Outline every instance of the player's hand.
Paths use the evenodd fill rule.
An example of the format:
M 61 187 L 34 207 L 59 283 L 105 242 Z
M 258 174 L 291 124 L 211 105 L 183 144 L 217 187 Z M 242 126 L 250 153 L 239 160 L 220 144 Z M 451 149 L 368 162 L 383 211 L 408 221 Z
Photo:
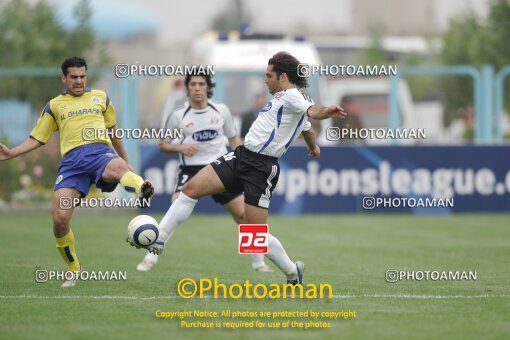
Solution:
M 189 144 L 185 145 L 181 145 L 179 152 L 183 154 L 183 155 L 187 157 L 191 157 L 195 155 L 197 153 L 198 149 L 198 148 L 196 144 Z
M 4 160 L 8 160 L 8 159 L 12 158 L 12 154 L 10 149 L 6 146 L 0 143 L 0 161 Z
M 320 157 L 320 149 L 318 145 L 316 145 L 314 149 L 315 150 L 310 150 L 308 154 L 311 158 L 316 158 Z
M 327 110 L 329 117 L 342 118 L 348 117 L 347 116 L 347 114 L 341 106 L 337 104 L 327 107 Z

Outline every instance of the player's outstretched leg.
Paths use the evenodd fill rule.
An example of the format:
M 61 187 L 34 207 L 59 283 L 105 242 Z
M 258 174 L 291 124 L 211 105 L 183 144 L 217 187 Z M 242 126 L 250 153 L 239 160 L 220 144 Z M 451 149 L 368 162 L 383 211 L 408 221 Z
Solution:
M 240 195 L 224 204 L 225 209 L 230 212 L 235 222 L 238 224 L 244 223 L 244 195 Z M 143 260 L 137 265 L 136 269 L 139 271 L 148 271 L 152 270 L 154 266 L 158 263 L 159 255 L 148 252 L 145 256 Z M 273 272 L 273 269 L 266 264 L 264 260 L 264 255 L 260 254 L 251 254 L 252 265 L 252 269 L 258 272 Z M 172 199 L 172 204 L 178 198 L 179 192 L 173 194 Z
M 233 218 L 237 225 L 245 223 L 244 204 L 244 195 L 239 195 L 233 199 L 223 205 L 226 210 L 230 212 Z M 273 272 L 273 270 L 265 263 L 264 259 L 264 255 L 260 254 L 251 254 L 252 265 L 252 269 L 258 272 Z
M 287 283 L 296 284 L 302 284 L 302 280 L 304 271 L 304 264 L 300 261 L 292 262 L 279 240 L 270 233 L 268 243 L 268 252 L 266 256 L 286 275 L 287 279 Z
M 157 264 L 159 259 L 159 255 L 151 253 L 152 252 L 147 252 L 147 254 L 145 255 L 143 260 L 138 264 L 136 268 L 138 271 L 142 271 L 144 272 L 152 270 L 153 267 Z M 172 196 L 171 203 L 172 204 L 174 203 L 177 198 L 179 194 L 179 192 L 175 192 Z
M 304 270 L 304 264 L 300 261 L 292 262 L 279 240 L 269 233 L 268 246 L 268 254 L 265 255 L 286 275 L 287 283 L 297 284 L 297 283 L 301 284 Z M 253 224 L 266 224 L 268 211 L 265 209 L 248 204 L 245 204 L 245 213 L 246 223 Z
M 105 182 L 119 182 L 124 187 L 126 191 L 135 193 L 141 200 L 149 200 L 155 192 L 152 184 L 149 180 L 145 180 L 140 176 L 130 170 L 126 162 L 121 158 L 113 158 L 107 165 L 101 177 Z
M 211 165 L 207 165 L 198 172 L 191 180 L 186 183 L 178 197 L 169 209 L 159 224 L 159 235 L 158 239 L 153 245 L 146 247 L 151 253 L 160 254 L 163 250 L 165 243 L 169 240 L 179 223 L 187 219 L 191 214 L 199 198 L 209 195 L 220 193 L 226 191 L 223 184 Z
M 54 224 L 53 230 L 57 245 L 57 249 L 68 267 L 69 276 L 67 272 L 61 287 L 73 287 L 76 283 L 81 267 L 80 263 L 76 254 L 75 243 L 75 238 L 73 232 L 70 227 L 70 222 L 74 209 L 73 203 L 75 199 L 80 197 L 81 195 L 78 191 L 72 188 L 60 188 L 54 192 L 52 206 L 53 226 Z

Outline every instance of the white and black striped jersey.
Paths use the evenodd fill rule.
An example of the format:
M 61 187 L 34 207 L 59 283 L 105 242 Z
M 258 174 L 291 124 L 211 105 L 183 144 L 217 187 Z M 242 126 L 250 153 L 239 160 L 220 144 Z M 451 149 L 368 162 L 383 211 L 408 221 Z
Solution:
M 191 157 L 187 157 L 179 153 L 181 165 L 188 166 L 207 165 L 219 157 L 227 153 L 227 138 L 234 137 L 237 133 L 229 108 L 224 104 L 209 100 L 207 108 L 201 109 L 193 109 L 188 102 L 182 107 L 173 112 L 168 118 L 165 124 L 165 128 L 170 129 L 182 129 L 183 137 L 172 140 L 172 144 L 196 144 L 198 148 L 197 153 Z
M 279 158 L 284 154 L 294 140 L 299 136 L 302 131 L 307 131 L 312 127 L 307 118 L 307 109 L 314 104 L 313 100 L 305 94 L 294 88 L 276 93 L 273 97 L 259 113 L 257 118 L 253 123 L 244 141 L 245 147 L 251 151 L 262 154 Z

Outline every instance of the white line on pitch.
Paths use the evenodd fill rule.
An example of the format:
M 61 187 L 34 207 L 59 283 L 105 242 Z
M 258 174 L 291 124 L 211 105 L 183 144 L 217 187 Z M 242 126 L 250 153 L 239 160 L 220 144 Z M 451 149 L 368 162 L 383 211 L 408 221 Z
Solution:
M 341 299 L 364 298 L 377 298 L 414 299 L 461 299 L 484 298 L 506 298 L 510 297 L 510 295 L 491 295 L 487 294 L 479 295 L 423 295 L 401 294 L 362 294 L 360 295 L 334 295 L 333 298 Z
M 359 295 L 334 295 L 332 299 L 346 299 L 367 298 L 371 298 L 375 299 L 379 298 L 394 299 L 474 299 L 497 298 L 509 298 L 510 295 L 429 295 L 420 295 L 398 294 L 363 294 Z M 38 299 L 42 300 L 47 299 L 49 300 L 54 299 L 88 299 L 121 300 L 156 300 L 183 299 L 179 296 L 154 296 L 150 297 L 132 296 L 113 296 L 109 295 L 89 296 L 50 296 L 28 295 L 0 295 L 0 299 Z M 212 296 L 205 296 L 205 298 L 212 298 Z M 226 299 L 218 298 L 218 300 L 224 300 Z

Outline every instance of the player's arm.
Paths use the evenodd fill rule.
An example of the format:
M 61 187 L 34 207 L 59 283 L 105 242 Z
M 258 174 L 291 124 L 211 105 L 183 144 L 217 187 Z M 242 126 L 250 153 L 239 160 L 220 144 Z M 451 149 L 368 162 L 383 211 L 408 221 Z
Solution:
M 53 133 L 58 130 L 58 127 L 51 109 L 50 103 L 47 103 L 42 112 L 35 126 L 31 132 L 30 137 L 19 145 L 11 149 L 0 143 L 0 160 L 7 160 L 27 153 L 45 144 L 50 138 Z
M 122 139 L 116 137 L 115 130 L 117 129 L 117 125 L 113 125 L 112 127 L 108 128 L 107 127 L 108 132 L 108 136 L 111 136 L 111 139 L 112 145 L 115 150 L 121 159 L 122 158 L 129 166 L 129 162 L 127 154 L 125 148 L 123 144 Z
M 198 149 L 196 145 L 197 144 L 172 144 L 171 142 L 167 141 L 162 141 L 159 143 L 159 147 L 160 151 L 168 153 L 182 153 L 184 156 L 191 157 L 197 153 Z
M 320 120 L 333 117 L 340 118 L 344 118 L 348 115 L 340 105 L 336 104 L 326 107 L 318 104 L 314 104 L 308 108 L 307 114 L 311 118 L 318 119 Z
M 228 137 L 228 141 L 230 146 L 232 150 L 235 150 L 240 144 L 241 146 L 241 140 L 239 136 L 237 135 L 234 136 L 229 138 Z
M 306 131 L 302 131 L 301 134 L 305 141 L 309 150 L 309 151 L 308 155 L 313 158 L 318 158 L 320 155 L 320 149 L 318 145 L 316 143 L 316 138 L 315 134 L 311 128 L 310 129 Z
M 180 153 L 187 157 L 192 157 L 198 152 L 198 148 L 196 144 L 176 144 L 172 143 L 173 139 L 161 140 L 159 144 L 159 148 L 161 152 L 170 153 Z M 168 117 L 166 121 L 163 125 L 163 128 L 172 129 L 181 128 L 182 123 L 175 112 L 172 112 Z
M 23 142 L 19 145 L 11 149 L 4 145 L 0 143 L 0 161 L 4 160 L 8 160 L 19 156 L 34 150 L 44 144 L 32 138 L 28 138 Z
M 224 118 L 224 123 L 223 127 L 224 129 L 224 133 L 228 140 L 230 146 L 232 150 L 235 150 L 238 146 L 242 144 L 241 140 L 237 132 L 237 130 L 233 121 L 232 115 L 230 110 L 227 105 L 222 104 L 220 111 Z
M 104 112 L 103 111 L 105 125 L 107 128 L 107 134 L 110 138 L 113 147 L 117 154 L 121 158 L 127 163 L 129 168 L 132 170 L 131 166 L 128 159 L 127 153 L 123 144 L 122 139 L 115 137 L 118 135 L 114 132 L 117 130 L 116 115 L 116 111 L 114 105 L 110 101 L 109 97 L 104 92 L 106 104 L 106 108 Z

